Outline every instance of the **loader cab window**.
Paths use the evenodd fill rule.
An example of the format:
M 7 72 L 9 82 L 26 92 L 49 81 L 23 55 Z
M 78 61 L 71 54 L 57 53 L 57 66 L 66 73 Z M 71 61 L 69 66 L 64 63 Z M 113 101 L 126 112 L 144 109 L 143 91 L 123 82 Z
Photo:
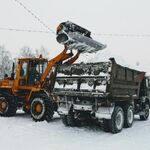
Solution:
M 27 83 L 27 72 L 28 66 L 28 62 L 24 62 L 26 61 L 20 63 L 20 74 L 19 85 L 21 86 L 25 86 Z
M 27 62 L 23 62 L 21 66 L 20 75 L 21 77 L 25 77 L 27 74 L 27 69 L 28 63 Z
M 47 66 L 47 62 L 41 62 L 36 65 L 36 69 L 41 76 L 44 72 Z
M 38 61 L 36 62 L 35 60 L 34 62 L 30 62 L 28 74 L 29 74 L 28 77 L 28 84 L 30 85 L 34 85 L 38 82 L 36 81 L 40 81 L 40 79 L 44 72 L 47 66 L 47 62 L 45 61 Z

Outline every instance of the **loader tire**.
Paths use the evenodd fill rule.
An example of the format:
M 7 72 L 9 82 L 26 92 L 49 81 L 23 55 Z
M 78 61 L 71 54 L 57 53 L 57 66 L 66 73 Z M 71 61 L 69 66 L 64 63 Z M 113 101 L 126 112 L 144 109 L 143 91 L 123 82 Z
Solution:
M 132 127 L 134 119 L 134 109 L 132 104 L 129 104 L 125 105 L 123 109 L 124 111 L 124 127 L 127 128 Z
M 17 110 L 17 105 L 15 100 L 13 96 L 9 94 L 2 94 L 0 97 L 0 116 L 6 117 L 10 117 L 15 115 Z
M 148 119 L 149 117 L 149 108 L 150 110 L 149 104 L 145 104 L 145 106 L 143 110 L 144 114 L 140 115 L 140 120 L 144 120 L 143 121 Z
M 31 117 L 32 117 L 34 121 L 43 121 L 45 120 L 49 122 L 53 117 L 54 112 L 53 110 L 53 106 L 51 100 L 45 95 L 40 95 L 38 96 L 33 98 L 33 99 L 31 103 Z
M 114 109 L 110 122 L 110 128 L 111 132 L 115 134 L 116 133 L 117 133 L 121 132 L 124 124 L 124 113 L 122 108 L 118 106 L 117 105 Z
M 67 115 L 63 115 L 65 114 L 61 115 L 61 119 L 64 125 L 67 126 L 68 126 L 68 124 Z

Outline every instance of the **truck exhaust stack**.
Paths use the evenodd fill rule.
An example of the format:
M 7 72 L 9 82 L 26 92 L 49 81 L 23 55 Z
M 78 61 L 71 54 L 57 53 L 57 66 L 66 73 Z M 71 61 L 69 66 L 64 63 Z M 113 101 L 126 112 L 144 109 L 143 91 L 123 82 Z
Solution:
M 64 45 L 67 45 L 70 50 L 74 49 L 78 50 L 83 53 L 93 53 L 103 49 L 106 48 L 106 45 L 104 45 L 96 41 L 91 38 L 91 32 L 86 29 L 83 28 L 71 22 L 67 21 L 60 24 L 57 29 L 57 36 L 56 38 L 58 43 L 60 43 Z

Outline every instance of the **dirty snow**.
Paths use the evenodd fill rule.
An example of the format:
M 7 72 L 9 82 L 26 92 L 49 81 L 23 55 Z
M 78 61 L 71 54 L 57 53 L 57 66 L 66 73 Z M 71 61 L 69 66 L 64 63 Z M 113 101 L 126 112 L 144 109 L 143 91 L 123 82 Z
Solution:
M 22 112 L 20 112 L 14 117 L 8 118 L 4 118 L 0 117 L 0 124 L 1 128 L 0 133 L 0 143 L 2 150 L 94 150 L 123 150 L 149 150 L 150 148 L 149 139 L 150 141 L 150 119 L 147 121 L 139 121 L 139 117 L 136 117 L 132 128 L 125 129 L 120 133 L 114 135 L 110 133 L 106 133 L 99 128 L 95 126 L 89 127 L 91 126 L 73 127 L 65 127 L 62 123 L 58 115 L 56 113 L 52 122 L 48 123 L 46 121 L 42 122 L 33 122 L 30 116 L 26 115 Z

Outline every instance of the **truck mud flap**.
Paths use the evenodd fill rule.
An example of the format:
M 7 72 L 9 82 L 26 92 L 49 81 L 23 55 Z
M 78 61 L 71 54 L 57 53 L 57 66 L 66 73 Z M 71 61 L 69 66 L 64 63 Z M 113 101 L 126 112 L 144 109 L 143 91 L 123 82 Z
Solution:
M 95 114 L 96 118 L 101 119 L 111 119 L 112 114 L 114 110 L 114 106 L 112 107 L 99 107 L 96 113 Z

